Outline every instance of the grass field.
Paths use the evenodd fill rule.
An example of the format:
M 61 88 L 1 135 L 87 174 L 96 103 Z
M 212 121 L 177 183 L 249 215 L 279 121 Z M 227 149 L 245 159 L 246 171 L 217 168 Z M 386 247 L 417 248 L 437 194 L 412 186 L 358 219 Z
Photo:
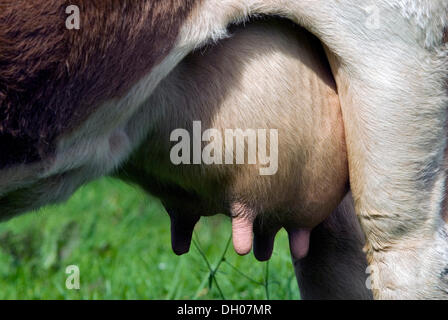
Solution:
M 170 247 L 169 218 L 157 200 L 149 197 L 136 188 L 111 179 L 103 179 L 82 188 L 64 205 L 46 208 L 38 212 L 25 215 L 0 225 L 0 299 L 243 299 L 300 299 L 289 254 L 286 234 L 282 232 L 278 237 L 273 258 L 268 264 L 257 262 L 253 256 L 240 257 L 235 254 L 231 245 L 223 256 L 230 233 L 230 222 L 228 218 L 219 216 L 202 220 L 196 229 L 196 244 L 186 256 L 178 257 L 173 254 Z M 80 290 L 70 290 L 66 288 L 66 266 L 77 265 L 80 271 Z M 213 271 L 219 263 L 218 271 Z

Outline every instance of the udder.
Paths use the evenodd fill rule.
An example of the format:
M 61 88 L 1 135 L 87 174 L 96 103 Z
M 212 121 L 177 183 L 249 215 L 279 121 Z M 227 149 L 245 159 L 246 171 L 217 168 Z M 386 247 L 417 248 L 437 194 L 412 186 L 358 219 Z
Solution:
M 136 183 L 161 199 L 171 217 L 173 250 L 179 255 L 188 251 L 194 226 L 201 216 L 223 213 L 231 217 L 233 222 L 233 242 L 236 252 L 243 255 L 250 252 L 254 243 L 254 255 L 260 260 L 270 259 L 276 233 L 282 228 L 288 230 L 292 255 L 298 260 L 308 253 L 310 231 L 328 217 L 348 191 L 348 173 L 344 131 L 336 87 L 319 42 L 306 31 L 282 21 L 265 21 L 234 28 L 232 37 L 215 45 L 191 54 L 161 83 L 144 108 L 152 108 L 156 124 L 143 143 L 120 172 L 119 176 Z M 218 139 L 226 136 L 226 130 L 236 130 L 262 132 L 255 139 L 256 161 L 249 161 L 253 139 L 247 138 L 240 143 L 244 148 L 244 163 L 239 162 L 234 140 Z M 182 154 L 185 163 L 173 163 L 172 150 L 180 141 L 173 141 L 172 133 L 179 129 L 190 134 L 191 141 L 183 142 L 191 147 L 189 155 Z M 211 149 L 216 159 L 221 154 L 223 162 L 206 163 L 202 156 L 199 162 L 193 153 Z M 211 128 L 215 134 L 213 139 L 201 139 L 204 132 Z M 264 138 L 268 147 L 262 155 L 258 142 Z M 193 132 L 198 121 L 202 125 L 200 134 Z M 261 174 L 265 168 L 274 168 L 270 174 Z M 275 166 L 264 160 L 276 161 Z M 232 165 L 226 161 L 232 159 Z

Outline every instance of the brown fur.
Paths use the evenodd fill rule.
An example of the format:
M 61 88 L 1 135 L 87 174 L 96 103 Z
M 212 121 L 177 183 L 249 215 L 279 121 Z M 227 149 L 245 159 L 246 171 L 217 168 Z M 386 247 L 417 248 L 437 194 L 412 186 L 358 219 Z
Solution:
M 123 0 L 76 0 L 72 1 L 56 0 L 0 0 L 0 169 L 21 163 L 31 163 L 45 158 L 55 150 L 56 139 L 62 134 L 77 127 L 104 101 L 122 95 L 164 58 L 174 45 L 181 26 L 199 0 L 157 0 L 145 1 Z M 68 5 L 76 5 L 80 8 L 81 30 L 68 30 L 65 26 L 66 15 L 65 10 Z

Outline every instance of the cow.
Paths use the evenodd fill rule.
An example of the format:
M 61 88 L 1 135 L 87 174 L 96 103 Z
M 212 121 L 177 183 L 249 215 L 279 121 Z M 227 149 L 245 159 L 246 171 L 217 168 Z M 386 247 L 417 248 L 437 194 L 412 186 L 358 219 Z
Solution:
M 193 50 L 227 37 L 229 26 L 259 15 L 284 17 L 313 33 L 324 46 L 337 85 L 345 131 L 351 188 L 358 217 L 366 238 L 365 250 L 372 273 L 374 297 L 380 299 L 448 298 L 448 215 L 445 204 L 446 159 L 447 51 L 445 31 L 448 21 L 448 3 L 444 1 L 420 0 L 335 1 L 319 0 L 104 0 L 100 1 L 76 0 L 69 2 L 80 11 L 80 29 L 66 28 L 68 2 L 61 0 L 0 0 L 0 216 L 5 219 L 40 206 L 65 200 L 82 184 L 113 171 L 123 163 L 155 123 L 150 121 L 130 136 L 125 127 L 143 112 L 142 107 L 159 83 Z

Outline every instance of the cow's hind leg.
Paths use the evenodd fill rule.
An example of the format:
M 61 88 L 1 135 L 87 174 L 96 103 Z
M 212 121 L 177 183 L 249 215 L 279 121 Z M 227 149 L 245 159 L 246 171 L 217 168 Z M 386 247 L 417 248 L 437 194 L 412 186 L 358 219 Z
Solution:
M 434 49 L 426 48 L 411 24 L 398 14 L 393 20 L 394 13 L 389 11 L 390 17 L 384 17 L 389 21 L 400 21 L 397 34 L 392 32 L 380 34 L 381 48 L 373 39 L 377 33 L 367 29 L 359 46 L 365 49 L 364 54 L 360 51 L 352 56 L 356 64 L 349 66 L 350 62 L 340 57 L 330 59 L 337 80 L 345 127 L 352 189 L 360 222 L 367 237 L 366 250 L 370 266 L 375 298 L 390 299 L 448 299 L 448 282 L 446 270 L 448 266 L 448 245 L 447 226 L 444 220 L 442 204 L 445 194 L 444 150 L 445 146 L 446 100 L 444 62 Z

